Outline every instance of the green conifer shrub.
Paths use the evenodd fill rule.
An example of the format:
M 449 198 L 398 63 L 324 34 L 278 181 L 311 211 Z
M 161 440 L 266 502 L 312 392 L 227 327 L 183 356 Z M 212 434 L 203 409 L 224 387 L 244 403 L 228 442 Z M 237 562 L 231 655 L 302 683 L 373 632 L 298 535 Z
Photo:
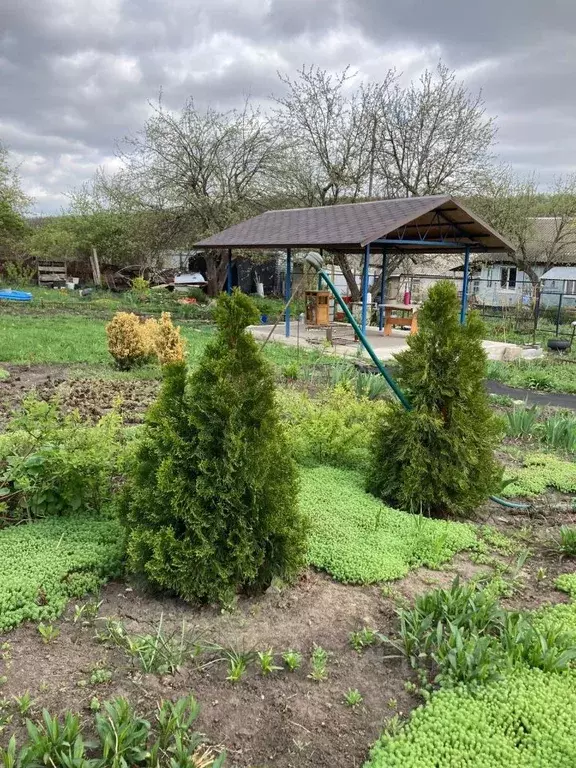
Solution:
M 377 434 L 368 484 L 369 490 L 390 504 L 416 513 L 468 515 L 501 486 L 502 471 L 493 453 L 499 439 L 501 427 L 491 411 L 484 383 L 486 356 L 481 343 L 484 327 L 478 315 L 472 311 L 463 326 L 459 322 L 459 302 L 455 286 L 445 280 L 432 287 L 419 313 L 419 332 L 408 339 L 409 349 L 397 355 L 398 368 L 397 379 L 410 401 L 413 410 L 407 411 L 398 403 L 383 414 Z
M 239 589 L 254 591 L 266 588 L 274 577 L 293 578 L 305 561 L 306 525 L 297 508 L 297 479 L 295 463 L 290 458 L 276 403 L 272 371 L 246 327 L 259 318 L 251 299 L 236 291 L 232 296 L 221 295 L 214 311 L 219 333 L 206 348 L 197 369 L 188 376 L 182 361 L 164 367 L 164 381 L 160 396 L 147 415 L 144 435 L 133 458 L 121 499 L 121 516 L 129 531 L 128 559 L 131 569 L 144 575 L 154 586 L 170 590 L 187 600 L 228 603 Z

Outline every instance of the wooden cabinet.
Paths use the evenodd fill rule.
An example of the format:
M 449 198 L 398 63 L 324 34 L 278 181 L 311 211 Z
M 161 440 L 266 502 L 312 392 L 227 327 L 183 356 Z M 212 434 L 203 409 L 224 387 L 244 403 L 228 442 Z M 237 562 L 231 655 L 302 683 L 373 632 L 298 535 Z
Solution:
M 329 311 L 330 307 L 330 291 L 305 291 L 306 320 L 307 327 L 320 327 L 330 325 Z

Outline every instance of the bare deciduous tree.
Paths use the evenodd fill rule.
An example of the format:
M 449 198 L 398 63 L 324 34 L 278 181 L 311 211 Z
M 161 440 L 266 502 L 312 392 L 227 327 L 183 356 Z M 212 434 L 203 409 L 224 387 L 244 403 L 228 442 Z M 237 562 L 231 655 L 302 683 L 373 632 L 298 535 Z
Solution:
M 287 199 L 293 204 L 307 206 L 322 206 L 355 201 L 367 195 L 375 166 L 375 122 L 379 101 L 384 99 L 394 77 L 390 71 L 382 83 L 360 84 L 354 88 L 355 75 L 347 68 L 335 75 L 314 66 L 302 68 L 294 79 L 282 74 L 278 74 L 286 90 L 285 95 L 276 98 L 276 117 L 287 151 L 287 162 L 283 176 Z M 350 259 L 346 254 L 334 254 L 334 260 L 342 270 L 353 301 L 360 300 L 360 292 Z
M 477 175 L 485 170 L 492 160 L 490 152 L 496 133 L 494 120 L 486 116 L 482 93 L 471 94 L 463 83 L 457 81 L 455 73 L 440 62 L 435 71 L 425 71 L 418 81 L 405 88 L 396 81 L 387 100 L 381 101 L 376 126 L 378 154 L 377 163 L 382 192 L 385 197 L 419 196 L 447 192 L 463 194 L 471 192 L 476 184 Z
M 201 113 L 190 99 L 178 114 L 166 109 L 160 101 L 141 132 L 124 140 L 120 157 L 124 166 L 113 180 L 117 196 L 130 203 L 134 210 L 145 210 L 167 214 L 177 231 L 172 239 L 182 246 L 190 246 L 199 238 L 213 233 L 265 209 L 265 195 L 270 176 L 274 178 L 279 156 L 278 138 L 271 130 L 269 121 L 247 103 L 241 111 L 222 112 L 209 108 Z M 226 274 L 226 255 L 215 251 L 207 261 L 208 292 L 215 294 L 221 290 Z

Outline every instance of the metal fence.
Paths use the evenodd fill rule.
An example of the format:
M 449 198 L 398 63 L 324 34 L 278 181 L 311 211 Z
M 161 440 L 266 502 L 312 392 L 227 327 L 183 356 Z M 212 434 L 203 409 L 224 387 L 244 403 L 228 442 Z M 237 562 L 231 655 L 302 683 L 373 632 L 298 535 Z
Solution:
M 576 295 L 544 287 L 540 295 L 540 301 L 537 308 L 534 288 L 531 282 L 523 280 L 505 284 L 500 280 L 490 280 L 473 277 L 470 282 L 469 290 L 470 306 L 480 311 L 485 320 L 491 325 L 494 333 L 503 337 L 507 335 L 524 336 L 527 342 L 536 334 L 537 341 L 542 341 L 547 337 L 571 334 L 571 322 L 576 321 Z

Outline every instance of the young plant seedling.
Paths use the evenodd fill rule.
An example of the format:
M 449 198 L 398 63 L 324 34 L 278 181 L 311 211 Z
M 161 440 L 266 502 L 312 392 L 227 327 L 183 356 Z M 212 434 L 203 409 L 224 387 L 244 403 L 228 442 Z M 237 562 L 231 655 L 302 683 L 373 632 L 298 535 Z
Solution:
M 349 636 L 349 641 L 352 647 L 359 653 L 361 653 L 363 649 L 372 645 L 377 641 L 377 635 L 375 631 L 367 627 L 364 627 L 360 630 L 351 632 Z
M 546 568 L 542 567 L 539 567 L 538 572 L 537 570 L 536 578 L 539 583 L 543 581 L 547 578 L 547 572 Z
M 33 701 L 28 690 L 23 695 L 19 697 L 15 696 L 14 699 L 18 711 L 21 715 L 25 715 L 29 712 L 33 705 Z
M 91 601 L 81 605 L 75 605 L 73 620 L 74 625 L 80 622 L 85 626 L 91 625 L 98 616 L 99 610 L 103 603 L 103 600 L 96 603 Z
M 38 626 L 38 631 L 42 638 L 44 643 L 48 644 L 52 642 L 57 639 L 60 634 L 60 630 L 51 624 L 46 625 L 41 622 Z
M 103 668 L 95 668 L 92 672 L 89 681 L 91 685 L 95 685 L 104 684 L 110 681 L 112 677 L 112 673 L 109 669 Z
M 234 658 L 230 657 L 229 660 L 227 680 L 233 683 L 239 682 L 243 677 L 247 669 L 247 660 L 241 656 Z
M 321 646 L 315 645 L 314 649 L 311 656 L 311 661 L 312 671 L 307 677 L 318 682 L 326 680 L 328 676 L 326 667 L 328 658 L 328 654 Z
M 344 701 L 347 706 L 351 708 L 354 708 L 361 704 L 363 700 L 363 697 L 357 689 L 349 689 L 345 695 Z
M 272 649 L 268 649 L 267 651 L 260 652 L 259 651 L 257 655 L 260 662 L 260 667 L 262 675 L 268 675 L 277 670 L 281 670 L 281 667 L 274 664 L 274 654 Z
M 90 709 L 92 712 L 96 712 L 100 711 L 101 707 L 100 701 L 97 697 L 93 697 L 91 700 L 90 705 Z
M 290 649 L 282 654 L 282 658 L 290 672 L 294 672 L 301 666 L 302 662 L 302 655 L 298 652 Z

